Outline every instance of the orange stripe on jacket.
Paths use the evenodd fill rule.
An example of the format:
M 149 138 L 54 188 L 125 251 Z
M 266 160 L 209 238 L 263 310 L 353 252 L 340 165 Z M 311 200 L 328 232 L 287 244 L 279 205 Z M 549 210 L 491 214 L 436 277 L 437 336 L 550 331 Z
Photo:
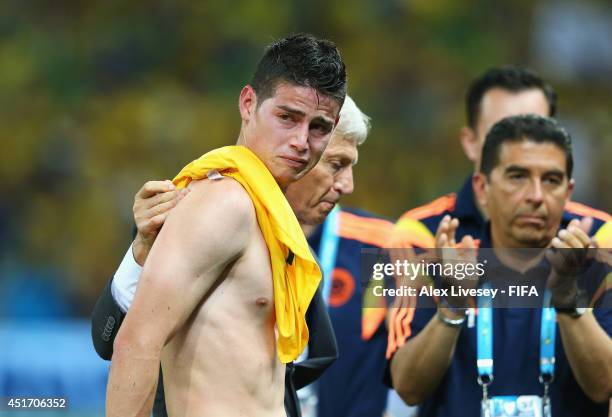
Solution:
M 351 239 L 359 241 L 363 243 L 369 244 L 380 247 L 385 247 L 393 228 L 393 223 L 382 219 L 362 217 L 354 214 L 342 211 L 339 216 L 339 228 L 338 233 L 341 238 Z
M 415 297 L 405 297 L 399 302 L 401 303 L 399 307 L 392 307 L 389 319 L 388 334 L 388 342 L 386 354 L 387 359 L 390 359 L 393 354 L 406 343 L 407 338 L 411 335 L 411 323 L 414 318 L 416 302 Z
M 588 216 L 596 218 L 605 222 L 611 220 L 612 220 L 612 216 L 604 211 L 598 210 L 577 202 L 570 201 L 566 204 L 565 209 L 570 212 L 579 215 L 584 216 Z
M 386 316 L 387 312 L 386 306 L 384 307 L 364 307 L 362 313 L 362 340 L 367 341 L 374 335 L 384 320 Z
M 456 201 L 456 193 L 451 193 L 438 198 L 427 204 L 410 210 L 404 213 L 400 218 L 400 221 L 403 217 L 419 220 L 428 217 L 438 215 L 446 211 L 450 211 L 454 210 Z
M 341 211 L 339 215 L 339 220 L 338 235 L 342 238 L 356 240 L 363 243 L 383 248 L 388 241 L 394 226 L 392 222 L 378 218 L 364 217 L 347 212 Z M 362 310 L 362 339 L 366 341 L 370 339 L 376 332 L 385 318 L 387 309 L 383 299 L 373 298 L 363 300 L 364 307 Z M 364 298 L 367 298 L 371 293 L 369 283 Z
M 395 337 L 395 333 L 392 329 L 396 321 L 396 317 L 398 313 L 398 308 L 392 308 L 389 313 L 388 332 L 388 340 L 386 353 L 386 357 L 388 360 L 397 349 L 398 349 Z
M 418 220 L 406 217 L 404 217 L 396 223 L 387 246 L 390 248 L 410 248 L 414 247 L 427 248 L 433 248 L 435 245 L 435 240 L 434 236 L 424 224 Z

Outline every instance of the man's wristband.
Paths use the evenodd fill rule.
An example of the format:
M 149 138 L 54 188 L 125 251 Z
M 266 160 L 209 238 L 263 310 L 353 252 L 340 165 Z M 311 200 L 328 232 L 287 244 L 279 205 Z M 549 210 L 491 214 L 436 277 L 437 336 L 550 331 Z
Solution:
M 586 306 L 588 305 L 588 295 L 584 290 L 578 289 L 573 300 L 568 304 L 562 304 L 553 302 L 553 306 L 558 314 L 564 314 L 569 316 L 573 318 L 577 318 L 583 315 L 587 310 Z
M 583 307 L 565 308 L 556 308 L 555 306 L 555 310 L 557 314 L 562 314 L 566 315 L 575 319 L 580 317 L 586 313 L 587 309 L 587 308 Z
M 441 308 L 445 308 L 443 307 L 439 307 L 436 314 L 437 318 L 445 325 L 449 327 L 456 328 L 458 328 L 462 326 L 466 319 L 466 316 L 464 315 L 458 318 L 454 319 L 445 316 L 442 312 Z

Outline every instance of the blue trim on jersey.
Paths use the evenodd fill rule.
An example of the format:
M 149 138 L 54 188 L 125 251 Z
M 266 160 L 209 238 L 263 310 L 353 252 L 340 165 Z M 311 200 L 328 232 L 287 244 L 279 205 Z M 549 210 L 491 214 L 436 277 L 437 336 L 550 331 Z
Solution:
M 340 207 L 337 204 L 328 215 L 322 225 L 321 238 L 319 248 L 317 252 L 323 276 L 323 288 L 322 293 L 324 301 L 327 305 L 330 296 L 332 284 L 332 275 L 334 267 L 336 263 L 338 247 L 340 238 L 338 234 Z
M 348 271 L 354 281 L 354 292 L 344 305 L 336 307 L 329 307 L 330 318 L 335 332 L 339 350 L 339 358 L 325 372 L 318 381 L 318 417 L 369 417 L 382 416 L 386 405 L 388 387 L 382 382 L 386 361 L 385 356 L 387 340 L 387 332 L 384 326 L 380 327 L 370 340 L 362 341 L 362 303 L 363 291 L 360 273 L 361 267 L 361 249 L 372 246 L 353 239 L 340 238 L 337 253 L 335 267 Z M 318 227 L 308 240 L 314 250 L 318 252 L 321 242 L 322 228 Z M 361 210 L 342 208 L 341 210 L 364 218 L 381 218 Z

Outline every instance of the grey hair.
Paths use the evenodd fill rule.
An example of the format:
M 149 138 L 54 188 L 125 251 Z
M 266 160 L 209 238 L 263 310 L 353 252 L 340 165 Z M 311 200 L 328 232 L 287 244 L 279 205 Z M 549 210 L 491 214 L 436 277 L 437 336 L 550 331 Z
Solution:
M 370 118 L 361 111 L 349 95 L 347 94 L 343 105 L 339 114 L 339 121 L 333 134 L 341 135 L 343 139 L 353 141 L 359 146 L 364 143 L 367 138 L 369 131 L 371 127 Z

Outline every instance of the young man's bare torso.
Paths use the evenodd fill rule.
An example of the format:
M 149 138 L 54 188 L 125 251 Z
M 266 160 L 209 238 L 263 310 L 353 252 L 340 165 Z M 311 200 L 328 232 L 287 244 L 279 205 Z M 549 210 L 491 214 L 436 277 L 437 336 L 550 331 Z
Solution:
M 162 353 L 162 367 L 166 384 L 166 397 L 169 414 L 180 416 L 226 416 L 237 415 L 260 416 L 283 416 L 284 378 L 284 365 L 279 362 L 276 350 L 275 323 L 272 277 L 268 251 L 256 219 L 255 211 L 246 192 L 233 179 L 223 179 L 210 184 L 201 181 L 193 183 L 192 192 L 209 196 L 211 187 L 222 189 L 224 196 L 228 192 L 245 195 L 235 197 L 239 212 L 249 220 L 243 225 L 248 231 L 245 244 L 239 257 L 228 264 L 224 271 L 197 306 L 182 328 L 177 331 Z M 235 240 L 237 236 L 227 236 L 226 240 Z

